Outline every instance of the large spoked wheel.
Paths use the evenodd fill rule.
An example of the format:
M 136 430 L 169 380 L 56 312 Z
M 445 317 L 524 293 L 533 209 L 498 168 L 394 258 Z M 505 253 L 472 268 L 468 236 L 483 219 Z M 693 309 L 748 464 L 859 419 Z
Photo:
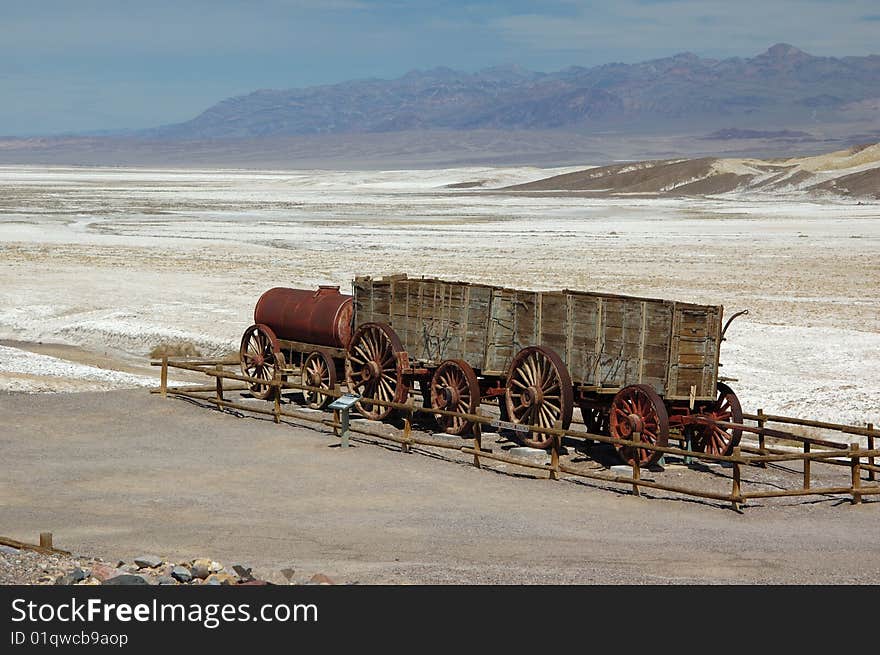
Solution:
M 734 449 L 740 442 L 742 431 L 734 428 L 728 428 L 711 424 L 695 424 L 688 427 L 693 449 L 705 453 L 717 455 L 731 455 Z M 715 402 L 709 406 L 700 409 L 699 415 L 714 421 L 742 424 L 743 420 L 741 405 L 735 393 L 726 385 L 722 383 L 717 383 L 718 396 Z
M 326 353 L 319 351 L 311 352 L 303 363 L 301 373 L 301 381 L 304 386 L 312 387 L 322 391 L 302 389 L 302 393 L 307 406 L 313 409 L 324 409 L 334 398 L 328 393 L 321 393 L 324 391 L 331 392 L 336 384 L 336 368 L 334 362 Z
M 552 350 L 539 346 L 530 346 L 519 351 L 511 363 L 507 377 L 504 399 L 508 420 L 517 424 L 536 425 L 542 427 L 560 427 L 567 430 L 571 422 L 573 407 L 573 393 L 570 375 L 560 357 Z M 553 442 L 553 436 L 542 433 L 537 433 L 522 440 L 524 444 L 537 448 L 549 448 Z
M 346 380 L 349 391 L 363 397 L 356 405 L 358 410 L 365 418 L 373 420 L 384 420 L 393 412 L 393 408 L 369 402 L 370 399 L 399 403 L 405 402 L 408 394 L 408 386 L 405 380 L 398 356 L 403 350 L 400 340 L 389 325 L 382 323 L 365 323 L 357 329 L 350 340 L 346 355 Z
M 470 414 L 475 414 L 479 407 L 481 398 L 478 379 L 472 367 L 466 361 L 454 359 L 443 361 L 433 374 L 430 386 L 430 394 L 431 408 Z M 458 416 L 435 415 L 439 428 L 449 434 L 456 435 L 466 435 L 472 428 L 472 423 Z
M 668 430 L 669 424 L 667 410 L 660 396 L 648 385 L 639 384 L 625 387 L 615 395 L 611 405 L 609 420 L 609 433 L 613 438 L 632 440 L 638 432 L 641 441 L 652 445 L 663 446 L 668 445 Z M 647 466 L 656 462 L 662 457 L 662 453 L 644 448 L 625 446 L 615 444 L 618 453 L 625 462 L 632 464 L 636 461 L 642 466 Z
M 276 371 L 284 381 L 287 377 L 281 374 L 286 365 L 285 359 L 275 334 L 267 325 L 257 324 L 249 327 L 245 332 L 242 338 L 240 348 L 240 364 L 243 375 L 265 380 L 266 383 L 255 383 L 250 385 L 250 392 L 254 397 L 265 400 L 273 397 L 275 389 L 267 383 L 276 375 Z

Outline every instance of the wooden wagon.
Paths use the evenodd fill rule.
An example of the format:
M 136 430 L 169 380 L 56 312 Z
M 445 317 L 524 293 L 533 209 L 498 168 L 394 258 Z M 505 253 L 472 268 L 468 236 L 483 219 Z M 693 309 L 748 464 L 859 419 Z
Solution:
M 315 292 L 287 289 L 271 289 L 258 301 L 254 324 L 245 332 L 241 348 L 242 370 L 248 375 L 265 378 L 292 373 L 286 362 L 298 362 L 303 384 L 319 389 L 332 389 L 343 372 L 348 389 L 362 396 L 357 408 L 364 417 L 385 420 L 393 410 L 370 400 L 404 403 L 417 384 L 427 407 L 476 415 L 481 402 L 498 402 L 502 420 L 515 425 L 568 428 L 577 405 L 588 431 L 629 440 L 636 433 L 645 442 L 666 446 L 671 426 L 697 450 L 728 455 L 740 439 L 740 431 L 715 422 L 742 423 L 742 412 L 735 394 L 719 380 L 719 347 L 722 340 L 722 307 L 583 291 L 527 291 L 487 285 L 394 275 L 380 278 L 358 277 L 353 281 L 353 298 L 324 287 Z M 464 417 L 438 415 L 437 421 L 447 433 L 465 435 L 473 428 Z M 649 464 L 660 454 L 646 449 L 618 448 L 623 459 Z M 530 446 L 549 447 L 550 437 L 533 430 L 522 440 Z M 321 407 L 331 396 L 307 391 L 306 401 Z M 269 385 L 254 385 L 253 392 L 264 397 L 271 391 Z
M 722 307 L 645 298 L 567 290 L 535 292 L 478 284 L 394 275 L 382 278 L 358 277 L 353 282 L 355 331 L 347 348 L 346 379 L 349 388 L 365 397 L 360 410 L 371 418 L 383 419 L 389 411 L 367 401 L 371 398 L 404 402 L 414 381 L 419 383 L 425 402 L 433 407 L 475 413 L 481 401 L 497 398 L 505 421 L 545 427 L 569 427 L 575 405 L 579 406 L 588 431 L 627 439 L 637 432 L 643 440 L 660 445 L 667 444 L 670 425 L 680 427 L 699 450 L 728 454 L 739 441 L 740 431 L 716 427 L 714 420 L 742 423 L 741 409 L 734 393 L 719 381 L 719 349 L 722 338 Z M 648 463 L 658 455 L 646 449 L 620 449 L 623 458 Z M 458 418 L 438 418 L 448 433 L 463 434 L 472 426 Z M 549 439 L 537 433 L 524 441 L 539 448 L 549 446 Z

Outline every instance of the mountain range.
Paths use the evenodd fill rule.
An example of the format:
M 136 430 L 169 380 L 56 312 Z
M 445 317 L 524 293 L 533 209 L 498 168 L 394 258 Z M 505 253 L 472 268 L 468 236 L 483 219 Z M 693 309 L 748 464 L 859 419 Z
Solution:
M 468 73 L 445 68 L 411 72 L 393 80 L 371 79 L 298 89 L 263 90 L 223 100 L 187 122 L 142 131 L 138 136 L 166 140 L 395 132 L 433 130 L 555 130 L 612 129 L 654 132 L 676 126 L 717 131 L 750 129 L 785 131 L 792 127 L 806 129 L 844 122 L 876 121 L 880 108 L 880 56 L 848 57 L 818 57 L 782 42 L 751 58 L 708 59 L 689 52 L 635 64 L 613 63 L 589 68 L 576 66 L 545 74 L 509 65 Z

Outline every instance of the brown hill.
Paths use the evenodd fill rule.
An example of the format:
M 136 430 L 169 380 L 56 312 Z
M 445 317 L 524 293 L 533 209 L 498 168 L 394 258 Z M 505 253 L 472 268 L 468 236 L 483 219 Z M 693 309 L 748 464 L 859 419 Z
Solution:
M 772 160 L 705 158 L 646 161 L 593 168 L 508 187 L 509 191 L 581 191 L 599 194 L 622 194 L 705 195 L 738 192 L 810 193 L 830 193 L 858 197 L 880 198 L 880 143 L 859 146 L 818 156 Z

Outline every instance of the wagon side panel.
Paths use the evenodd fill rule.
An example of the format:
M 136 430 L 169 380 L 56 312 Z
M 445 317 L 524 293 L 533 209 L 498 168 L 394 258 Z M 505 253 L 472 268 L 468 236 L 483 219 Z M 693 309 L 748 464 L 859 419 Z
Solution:
M 466 304 L 466 321 L 462 327 L 463 335 L 464 351 L 461 358 L 468 362 L 473 368 L 480 370 L 484 368 L 489 348 L 490 317 L 493 289 L 486 286 L 469 286 L 466 290 L 466 295 L 463 300 Z
M 644 318 L 641 330 L 640 355 L 640 376 L 636 382 L 649 385 L 662 396 L 667 396 L 667 374 L 669 366 L 669 350 L 672 331 L 673 313 L 673 303 L 660 301 L 645 301 L 643 304 Z
M 462 359 L 478 370 L 484 366 L 492 287 L 459 282 L 448 282 L 430 279 L 411 279 L 402 275 L 377 279 L 357 278 L 354 285 L 355 293 L 356 321 L 358 325 L 369 321 L 389 323 L 413 362 L 430 365 L 452 358 Z
M 692 388 L 696 399 L 714 399 L 716 395 L 716 387 L 718 372 L 718 352 L 721 335 L 721 320 L 722 308 L 718 306 L 701 306 L 676 303 L 674 307 L 668 377 L 668 397 L 673 400 L 685 400 L 691 398 Z
M 599 386 L 599 363 L 601 348 L 602 300 L 600 296 L 569 292 L 567 296 L 568 315 L 566 327 L 568 348 L 565 361 L 574 384 L 593 386 Z
M 599 356 L 599 380 L 601 385 L 607 387 L 621 387 L 638 382 L 641 368 L 640 361 L 641 339 L 643 332 L 643 302 L 638 300 L 616 297 L 603 298 L 601 349 Z
M 513 344 L 514 348 L 514 354 L 524 347 L 535 345 L 539 343 L 539 328 L 541 320 L 541 294 L 534 292 L 515 290 L 515 324 Z
M 569 320 L 569 302 L 567 294 L 559 292 L 543 292 L 538 294 L 539 310 L 537 314 L 538 324 L 538 337 L 535 342 L 556 352 L 564 362 L 568 361 L 570 347 L 568 326 Z
M 517 292 L 509 289 L 492 289 L 489 301 L 489 317 L 483 370 L 485 374 L 503 374 L 514 353 L 514 341 L 516 329 L 516 314 Z
M 387 287 L 387 283 L 375 280 L 369 277 L 356 277 L 353 284 L 354 306 L 355 311 L 354 324 L 354 328 L 366 322 L 387 321 L 388 317 L 377 317 L 374 309 L 377 304 L 374 302 L 378 287 L 380 298 L 379 305 L 387 304 L 387 300 L 383 299 L 388 294 L 388 290 L 382 287 Z
M 474 292 L 474 287 L 466 283 L 446 282 L 428 279 L 409 279 L 395 281 L 392 297 L 392 317 L 391 324 L 412 359 L 433 365 L 445 359 L 454 358 L 463 359 L 473 366 L 481 366 L 485 340 L 484 336 L 488 305 L 486 293 Z M 474 324 L 482 321 L 482 334 L 479 325 Z

